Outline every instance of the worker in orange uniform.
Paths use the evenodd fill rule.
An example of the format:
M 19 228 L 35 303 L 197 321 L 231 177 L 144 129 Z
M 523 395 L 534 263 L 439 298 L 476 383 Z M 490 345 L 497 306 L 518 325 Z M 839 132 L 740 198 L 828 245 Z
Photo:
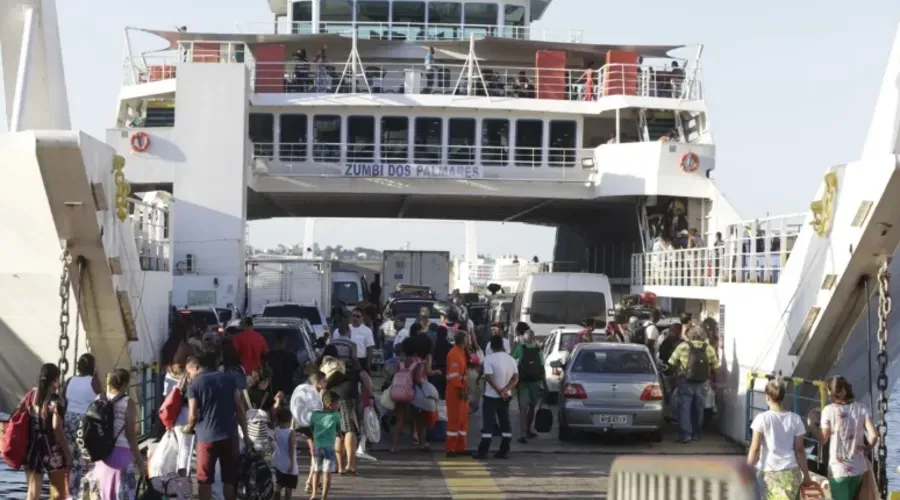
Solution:
M 469 425 L 469 409 L 466 376 L 467 372 L 466 333 L 461 331 L 454 335 L 454 346 L 448 353 L 446 363 L 446 387 L 445 396 L 447 407 L 447 429 L 445 443 L 445 451 L 448 458 L 460 453 L 465 453 L 467 444 L 467 433 Z

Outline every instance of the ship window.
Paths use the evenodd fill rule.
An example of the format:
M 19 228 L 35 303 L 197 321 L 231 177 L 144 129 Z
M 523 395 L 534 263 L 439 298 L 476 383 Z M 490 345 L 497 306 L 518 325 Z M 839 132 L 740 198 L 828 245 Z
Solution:
M 428 35 L 429 39 L 461 39 L 462 4 L 450 2 L 430 2 L 428 5 Z
M 527 29 L 525 26 L 525 20 L 526 10 L 524 6 L 518 5 L 510 5 L 508 4 L 504 6 L 504 37 L 527 39 Z
M 373 0 L 360 0 L 356 2 L 356 10 L 357 36 L 361 39 L 387 39 L 389 31 L 390 9 L 390 5 L 388 1 Z
M 509 159 L 509 120 L 505 119 L 484 119 L 482 122 L 482 135 L 481 160 L 484 165 L 502 166 L 507 164 Z
M 543 120 L 526 119 L 516 120 L 516 130 L 515 139 L 516 143 L 515 158 L 515 163 L 517 166 L 530 167 L 539 167 L 542 161 L 543 125 Z
M 353 12 L 351 8 L 351 1 L 347 0 L 320 0 L 320 17 L 321 33 L 333 33 L 346 35 L 350 31 L 353 18 Z
M 425 17 L 426 14 L 425 3 L 417 1 L 393 1 L 392 20 L 392 38 L 396 40 L 409 40 L 424 39 Z
M 409 119 L 406 117 L 382 117 L 381 122 L 381 144 L 382 148 L 381 157 L 382 161 L 388 163 L 407 162 L 409 154 Z
M 312 12 L 312 3 L 308 0 L 294 1 L 292 5 L 291 29 L 291 33 L 296 34 L 309 34 L 313 31 L 311 30 Z
M 274 155 L 274 118 L 273 114 L 265 113 L 249 113 L 248 132 L 249 138 L 253 145 L 253 156 L 270 157 Z
M 303 114 L 280 114 L 279 146 L 280 156 L 281 160 L 294 161 L 305 161 L 307 156 L 307 134 L 308 130 L 307 115 Z
M 448 164 L 475 164 L 476 120 L 473 118 L 449 118 L 448 123 Z
M 572 167 L 575 163 L 576 134 L 577 124 L 575 121 L 565 120 L 551 120 L 549 130 L 549 156 L 548 165 L 554 167 Z
M 465 3 L 464 8 L 465 37 L 467 40 L 472 33 L 477 37 L 489 35 L 493 35 L 498 21 L 498 16 L 499 10 L 497 4 L 489 3 Z
M 425 164 L 440 164 L 442 156 L 442 127 L 443 123 L 441 118 L 423 117 L 417 117 L 414 122 L 415 128 L 415 145 L 414 154 L 416 163 Z
M 372 163 L 374 159 L 375 127 L 375 119 L 371 116 L 349 116 L 347 119 L 347 162 L 355 162 Z
M 340 161 L 341 153 L 341 117 L 337 115 L 316 115 L 313 119 L 313 160 L 317 162 L 331 162 L 336 163 Z

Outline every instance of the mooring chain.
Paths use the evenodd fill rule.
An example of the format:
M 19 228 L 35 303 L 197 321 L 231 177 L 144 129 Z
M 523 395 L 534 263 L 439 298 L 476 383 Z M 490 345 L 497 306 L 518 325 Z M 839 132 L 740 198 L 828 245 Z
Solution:
M 67 358 L 67 353 L 69 346 L 68 328 L 70 319 L 69 314 L 70 284 L 70 276 L 69 269 L 72 259 L 70 250 L 66 248 L 61 256 L 62 266 L 62 270 L 59 287 L 59 294 L 61 301 L 59 320 L 60 328 L 60 333 L 58 345 L 60 352 L 60 358 L 58 364 L 60 372 L 60 384 L 64 381 L 69 368 L 69 362 Z
M 878 346 L 878 352 L 876 358 L 878 363 L 876 385 L 879 392 L 877 403 L 878 418 L 877 427 L 879 438 L 877 453 L 878 486 L 881 494 L 881 498 L 887 498 L 887 450 L 886 439 L 888 431 L 886 417 L 888 410 L 888 356 L 887 352 L 888 322 L 892 307 L 892 301 L 890 293 L 890 268 L 891 257 L 886 257 L 882 263 L 877 276 L 879 289 L 878 328 L 877 334 Z

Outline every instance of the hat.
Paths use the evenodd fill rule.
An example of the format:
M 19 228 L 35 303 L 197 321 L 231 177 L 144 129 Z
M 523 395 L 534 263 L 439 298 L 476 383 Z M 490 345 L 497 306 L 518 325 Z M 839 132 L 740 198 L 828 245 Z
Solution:
M 422 317 L 428 317 L 430 316 L 430 312 L 428 308 L 426 307 L 421 307 L 419 311 L 419 316 Z

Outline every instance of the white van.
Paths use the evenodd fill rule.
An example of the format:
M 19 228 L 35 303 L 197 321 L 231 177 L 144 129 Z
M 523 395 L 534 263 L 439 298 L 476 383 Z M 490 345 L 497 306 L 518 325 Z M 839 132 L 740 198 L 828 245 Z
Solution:
M 509 325 L 513 329 L 518 322 L 528 323 L 538 339 L 542 341 L 556 328 L 580 328 L 582 321 L 586 318 L 595 318 L 596 328 L 602 331 L 608 319 L 608 310 L 614 306 L 610 284 L 606 275 L 587 273 L 540 273 L 527 276 L 519 283 L 513 302 Z
M 334 305 L 341 304 L 349 311 L 350 311 L 365 299 L 368 298 L 368 284 L 365 278 L 361 273 L 344 271 L 332 272 L 332 301 Z

